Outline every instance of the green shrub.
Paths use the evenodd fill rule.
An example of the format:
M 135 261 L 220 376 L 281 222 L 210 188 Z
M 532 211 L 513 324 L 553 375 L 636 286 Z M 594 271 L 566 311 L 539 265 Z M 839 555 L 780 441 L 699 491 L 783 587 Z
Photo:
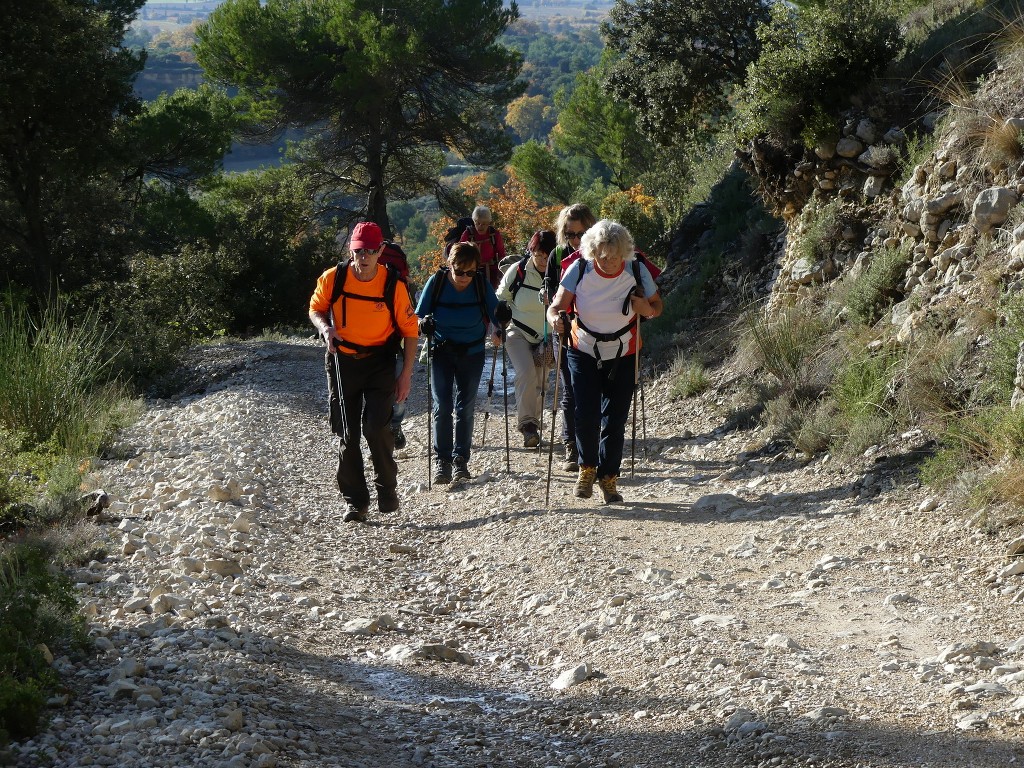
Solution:
M 602 202 L 599 216 L 617 221 L 627 228 L 631 234 L 637 247 L 658 260 L 663 260 L 665 253 L 655 253 L 653 248 L 666 229 L 666 219 L 656 199 L 644 193 L 643 187 L 634 187 L 625 191 L 615 191 L 606 196 Z
M 805 307 L 782 307 L 770 314 L 767 309 L 754 308 L 744 314 L 744 347 L 751 355 L 755 364 L 764 368 L 785 385 L 800 386 L 807 380 L 805 364 L 814 358 L 827 339 L 827 326 L 820 316 Z
M 801 212 L 802 231 L 797 242 L 797 254 L 812 265 L 832 256 L 837 246 L 842 240 L 842 231 L 846 221 L 842 213 L 842 200 L 836 197 L 824 202 L 816 196 Z
M 932 155 L 936 148 L 937 140 L 934 133 L 914 133 L 909 136 L 904 153 L 897 164 L 898 174 L 894 184 L 897 188 L 901 188 L 909 180 L 914 169 Z
M 122 391 L 110 382 L 114 359 L 109 347 L 110 335 L 101 325 L 97 313 L 89 311 L 72 320 L 61 303 L 51 306 L 34 319 L 24 306 L 8 302 L 0 306 L 0 424 L 11 433 L 20 432 L 29 446 L 41 445 L 50 441 L 62 452 L 76 458 L 93 455 L 109 428 L 104 415 L 122 398 Z
M 840 5 L 811 3 L 796 7 L 783 3 L 774 4 L 771 22 L 758 28 L 758 36 L 762 46 L 760 57 L 749 67 L 746 83 L 745 123 L 747 135 L 770 134 L 788 143 L 802 136 L 809 140 L 820 133 L 823 115 L 836 115 L 848 104 L 852 84 L 859 86 L 869 83 L 892 61 L 900 47 L 899 23 L 888 4 L 869 0 Z
M 898 419 L 898 408 L 896 394 L 898 373 L 903 361 L 893 353 L 864 351 L 847 355 L 847 362 L 837 374 L 829 392 L 836 406 L 837 437 L 832 442 L 838 453 L 850 456 L 860 454 L 868 447 L 882 441 L 892 430 Z
M 1020 462 L 1024 457 L 1024 409 L 1013 410 L 1009 406 L 1001 404 L 950 414 L 940 436 L 941 446 L 937 454 L 926 462 L 922 472 L 922 478 L 925 482 L 942 487 L 950 485 L 966 470 L 981 465 L 991 465 L 1005 461 Z
M 19 680 L 4 675 L 0 680 L 0 746 L 4 741 L 4 737 L 8 736 L 16 740 L 23 740 L 33 736 L 38 732 L 46 699 L 46 692 L 35 679 Z
M 83 619 L 76 614 L 77 604 L 72 583 L 48 564 L 53 552 L 39 541 L 4 545 L 0 552 L 0 727 L 16 738 L 28 737 L 36 733 L 46 690 L 56 682 L 55 674 L 47 664 L 40 647 L 44 645 L 55 655 L 87 646 Z
M 902 294 L 899 288 L 911 259 L 910 248 L 902 247 L 886 248 L 876 253 L 867 267 L 855 279 L 847 282 L 844 302 L 854 320 L 867 325 L 874 325 Z
M 681 354 L 675 358 L 668 374 L 670 382 L 669 396 L 672 400 L 687 398 L 702 393 L 710 387 L 711 383 L 703 363 Z
M 986 379 L 982 388 L 987 400 L 999 403 L 1009 403 L 1013 390 L 1017 364 L 1018 346 L 1024 338 L 1024 291 L 1013 294 L 1004 294 L 1000 300 L 999 310 L 1000 322 L 991 334 L 991 342 L 985 358 Z

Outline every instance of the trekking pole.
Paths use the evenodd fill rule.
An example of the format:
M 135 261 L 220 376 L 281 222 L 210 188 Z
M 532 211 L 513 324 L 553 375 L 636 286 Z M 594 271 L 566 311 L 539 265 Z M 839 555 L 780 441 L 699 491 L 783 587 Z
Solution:
M 646 420 L 645 401 L 644 384 L 642 372 L 642 367 L 639 362 L 640 349 L 638 348 L 637 354 L 638 358 L 637 368 L 639 372 L 638 377 L 638 385 L 640 392 L 640 404 L 642 435 L 642 445 L 643 457 L 645 462 L 649 461 L 648 448 L 648 444 L 646 428 Z
M 506 472 L 510 472 L 510 459 L 509 436 L 508 413 L 507 365 L 507 355 L 505 343 L 506 340 L 504 328 L 500 331 L 502 342 L 502 357 L 503 367 L 502 371 L 503 383 L 503 394 L 504 410 L 505 434 Z
M 558 398 L 559 380 L 561 372 L 561 362 L 563 353 L 563 348 L 567 342 L 565 326 L 566 320 L 566 312 L 560 312 L 559 317 L 562 322 L 563 331 L 558 334 L 559 342 L 556 348 L 556 354 L 555 367 L 556 373 L 554 386 L 551 425 L 551 431 L 549 445 L 545 499 L 545 508 L 550 509 L 549 500 L 555 430 L 555 426 L 558 404 Z
M 546 312 L 543 327 L 543 334 L 540 347 L 541 353 L 541 403 L 539 432 L 542 437 L 544 430 L 544 425 L 543 421 L 545 409 L 546 383 L 547 375 L 546 355 L 547 353 L 547 331 Z
M 348 444 L 350 435 L 341 381 L 340 367 L 337 349 L 332 349 L 332 366 L 335 379 L 335 383 L 338 393 L 339 409 L 342 425 L 342 432 L 341 439 L 344 444 Z M 333 348 L 333 339 L 328 342 Z
M 493 350 L 492 361 L 492 369 L 488 383 L 487 396 L 487 406 L 485 409 L 485 415 L 484 419 L 482 440 L 480 448 L 481 452 L 484 448 L 486 443 L 487 426 L 490 413 L 490 407 L 492 403 L 494 385 L 497 351 L 496 345 Z
M 636 427 L 637 405 L 637 383 L 639 380 L 639 344 L 640 340 L 639 323 L 639 315 L 637 314 L 635 319 L 636 331 L 636 347 L 634 355 L 635 360 L 634 381 L 634 388 L 632 404 L 632 425 L 630 479 L 634 478 L 635 467 Z
M 427 403 L 425 411 L 427 418 L 427 444 L 428 448 L 427 455 L 428 464 L 427 469 L 428 490 L 431 490 L 432 454 L 432 402 L 431 369 L 432 333 L 426 338 L 426 353 Z
M 347 417 L 341 383 L 341 377 L 339 355 L 338 349 L 335 345 L 335 341 L 333 333 L 326 338 L 327 347 L 331 355 L 334 382 L 337 392 L 339 407 L 339 413 L 341 420 L 342 435 L 340 436 L 342 441 L 347 445 L 349 438 L 349 433 Z M 331 313 L 329 324 L 331 330 L 335 330 L 335 323 L 333 315 Z

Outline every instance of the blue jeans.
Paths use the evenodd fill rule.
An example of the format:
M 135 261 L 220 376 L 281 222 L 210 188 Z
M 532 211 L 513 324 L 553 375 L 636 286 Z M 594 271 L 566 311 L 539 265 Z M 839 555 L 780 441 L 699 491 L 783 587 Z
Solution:
M 433 438 L 437 459 L 441 461 L 450 462 L 456 457 L 469 461 L 473 436 L 474 408 L 484 365 L 485 355 L 483 351 L 470 355 L 459 356 L 454 351 L 442 349 L 432 352 L 430 377 L 433 401 Z M 453 410 L 454 414 L 454 447 L 453 442 Z
M 600 369 L 594 357 L 571 348 L 567 352 L 569 373 L 575 399 L 575 416 L 576 438 L 580 466 L 596 467 L 598 478 L 619 475 L 624 445 L 624 434 L 635 384 L 635 357 L 631 355 L 612 360 L 603 360 Z

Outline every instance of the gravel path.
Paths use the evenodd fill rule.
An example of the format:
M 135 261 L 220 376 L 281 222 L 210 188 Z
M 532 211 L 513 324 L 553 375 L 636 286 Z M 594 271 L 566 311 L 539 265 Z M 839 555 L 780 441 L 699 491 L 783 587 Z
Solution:
M 110 555 L 75 574 L 98 652 L 85 662 L 58 659 L 69 689 L 52 701 L 51 723 L 40 737 L 11 751 L 18 766 L 780 766 L 1007 766 L 1018 761 L 1024 699 L 1024 644 L 1011 531 L 983 529 L 950 500 L 930 499 L 914 477 L 922 437 L 911 433 L 849 467 L 823 457 L 807 463 L 753 431 L 723 431 L 714 392 L 683 403 L 666 403 L 660 381 L 647 389 L 648 460 L 639 452 L 635 479 L 622 481 L 625 504 L 609 507 L 571 497 L 573 478 L 554 467 L 551 510 L 543 509 L 547 453 L 511 447 L 512 473 L 504 472 L 503 421 L 490 417 L 487 447 L 470 462 L 477 478 L 460 492 L 426 491 L 424 380 L 418 370 L 407 425 L 410 446 L 399 454 L 401 512 L 343 525 L 334 481 L 335 447 L 326 427 L 322 353 L 311 341 L 227 344 L 201 350 L 184 380 L 190 394 L 153 405 L 117 448 L 125 458 L 105 461 L 99 478 L 114 502 L 98 528 Z

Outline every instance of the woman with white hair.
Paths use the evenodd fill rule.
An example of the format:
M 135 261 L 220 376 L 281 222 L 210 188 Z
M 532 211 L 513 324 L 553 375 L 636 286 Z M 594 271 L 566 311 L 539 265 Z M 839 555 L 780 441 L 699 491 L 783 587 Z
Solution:
M 627 228 L 607 219 L 596 222 L 583 236 L 580 249 L 583 257 L 568 267 L 548 310 L 548 321 L 559 334 L 568 333 L 569 346 L 565 351 L 575 399 L 575 418 L 579 471 L 574 493 L 579 498 L 591 498 L 595 479 L 601 488 L 605 503 L 617 503 L 623 500 L 616 487 L 621 464 L 629 409 L 636 383 L 635 370 L 640 318 L 654 318 L 662 312 L 662 302 L 653 279 L 645 265 L 636 260 L 633 240 Z M 560 313 L 571 311 L 573 316 L 568 328 L 563 327 Z
M 492 288 L 497 288 L 501 275 L 499 264 L 506 256 L 505 247 L 501 233 L 492 225 L 493 219 L 490 209 L 482 205 L 477 205 L 472 212 L 473 226 L 466 228 L 461 237 L 461 242 L 470 242 L 476 245 L 480 253 L 480 259 L 479 264 Z

